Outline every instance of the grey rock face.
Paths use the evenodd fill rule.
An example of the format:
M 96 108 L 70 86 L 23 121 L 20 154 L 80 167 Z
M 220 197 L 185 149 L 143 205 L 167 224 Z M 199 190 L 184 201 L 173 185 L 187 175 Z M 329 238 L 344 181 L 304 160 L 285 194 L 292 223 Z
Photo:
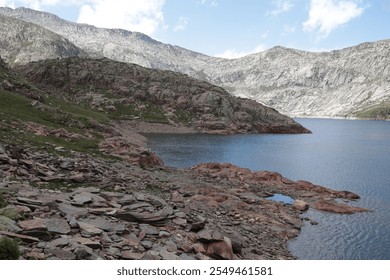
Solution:
M 211 57 L 174 46 L 158 42 L 143 34 L 122 30 L 97 28 L 92 26 L 65 21 L 51 14 L 23 8 L 14 9 L 0 8 L 0 14 L 23 20 L 37 25 L 31 27 L 30 33 L 40 33 L 41 44 L 45 45 L 44 41 L 47 31 L 37 30 L 38 25 L 60 35 L 62 39 L 55 39 L 60 50 L 70 50 L 65 53 L 51 50 L 42 54 L 40 58 L 61 57 L 71 54 L 77 55 L 81 52 L 71 47 L 67 40 L 93 57 L 106 57 L 118 61 L 135 63 L 147 67 L 181 72 L 223 87 L 235 95 L 250 98 L 272 107 L 290 116 L 327 117 L 352 117 L 359 116 L 358 112 L 381 106 L 388 106 L 390 99 L 390 82 L 387 78 L 390 72 L 390 40 L 363 44 L 358 46 L 330 52 L 313 53 L 278 47 L 256 54 L 233 60 Z M 9 50 L 5 57 L 12 62 L 12 57 L 17 57 L 17 62 L 24 63 L 39 58 L 29 54 L 42 45 L 25 47 L 28 40 L 18 38 L 20 31 L 17 27 L 12 29 L 16 36 L 3 35 L 2 45 L 7 44 L 7 39 L 21 47 L 16 49 L 21 53 L 14 54 Z
M 78 56 L 82 55 L 83 51 L 77 47 L 68 40 L 61 36 L 53 32 L 30 23 L 17 19 L 5 16 L 0 14 L 0 55 L 8 62 L 14 64 L 24 64 L 32 61 L 36 61 L 49 58 L 60 58 Z

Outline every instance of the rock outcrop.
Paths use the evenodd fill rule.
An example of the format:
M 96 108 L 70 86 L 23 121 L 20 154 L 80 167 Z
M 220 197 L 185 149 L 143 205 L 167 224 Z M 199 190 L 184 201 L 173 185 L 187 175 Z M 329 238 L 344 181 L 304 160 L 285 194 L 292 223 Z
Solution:
M 36 62 L 13 68 L 36 86 L 74 103 L 91 106 L 97 110 L 104 111 L 121 119 L 133 119 L 137 118 L 149 121 L 191 127 L 200 132 L 219 134 L 246 133 L 308 133 L 309 131 L 291 119 L 280 114 L 275 110 L 252 100 L 233 97 L 223 89 L 202 81 L 174 72 L 149 69 L 133 64 L 120 63 L 106 59 L 91 59 L 70 58 L 59 60 L 51 60 Z

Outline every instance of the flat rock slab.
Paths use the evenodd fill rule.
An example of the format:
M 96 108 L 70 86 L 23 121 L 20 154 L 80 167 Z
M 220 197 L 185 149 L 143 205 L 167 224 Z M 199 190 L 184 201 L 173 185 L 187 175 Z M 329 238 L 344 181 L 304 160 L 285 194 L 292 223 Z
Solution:
M 172 252 L 168 252 L 165 248 L 159 252 L 159 255 L 163 258 L 161 259 L 168 260 L 181 260 L 181 258 L 179 256 Z
M 173 218 L 173 223 L 175 223 L 177 225 L 181 226 L 185 226 L 187 224 L 187 220 L 182 218 L 175 218 L 174 220 Z
M 76 259 L 76 255 L 71 252 L 66 251 L 62 249 L 56 248 L 52 249 L 45 249 L 45 254 L 52 255 L 61 260 L 74 260 Z
M 15 199 L 19 202 L 25 203 L 28 204 L 40 206 L 44 204 L 42 201 L 34 199 L 32 199 L 24 197 L 18 197 Z
M 47 229 L 46 222 L 45 220 L 38 218 L 34 218 L 34 219 L 22 221 L 19 221 L 18 224 L 20 227 L 21 228 L 26 231 L 31 231 L 29 230 L 38 231 L 45 230 Z
M 102 246 L 99 241 L 92 240 L 88 238 L 80 237 L 73 237 L 72 240 L 78 243 L 86 246 L 93 249 L 101 249 Z
M 73 216 L 84 216 L 88 214 L 88 210 L 83 208 L 75 207 L 71 205 L 64 203 L 62 203 L 58 205 L 58 209 L 64 214 L 68 217 L 68 216 L 72 217 Z
M 130 211 L 133 210 L 135 210 L 139 208 L 143 208 L 152 207 L 152 205 L 148 203 L 144 202 L 137 202 L 139 203 L 134 203 L 127 206 L 126 209 Z
M 157 235 L 159 234 L 159 230 L 155 227 L 148 224 L 140 224 L 139 226 L 141 230 L 142 230 L 148 235 Z
M 66 246 L 68 245 L 70 241 L 69 238 L 63 237 L 64 238 L 59 238 L 54 240 L 50 242 L 50 246 L 55 247 L 61 247 Z
M 103 230 L 98 228 L 95 226 L 94 225 L 82 222 L 77 222 L 81 232 L 83 236 L 91 236 L 100 235 L 103 231 Z
M 37 242 L 41 241 L 37 238 L 26 235 L 13 233 L 11 232 L 0 231 L 0 235 L 2 235 L 12 237 L 18 238 L 24 241 L 29 242 Z
M 123 259 L 132 260 L 139 260 L 143 258 L 144 254 L 142 253 L 143 254 L 137 253 L 135 253 L 131 251 L 124 251 L 121 256 Z
M 104 217 L 98 217 L 91 219 L 92 218 L 80 219 L 81 222 L 89 224 L 94 226 L 102 230 L 106 231 L 110 231 L 114 230 L 114 226 L 112 222 L 108 219 Z
M 75 194 L 84 192 L 96 194 L 100 193 L 100 190 L 98 188 L 92 187 L 87 187 L 85 188 L 79 188 L 72 193 Z
M 173 214 L 173 210 L 171 207 L 167 206 L 162 209 L 163 210 L 152 212 L 143 212 L 127 211 L 122 213 L 118 213 L 114 216 L 116 217 L 123 220 L 131 222 L 148 223 L 146 224 L 160 223 L 166 220 L 169 216 Z
M 66 220 L 62 219 L 49 219 L 45 221 L 47 229 L 50 232 L 61 234 L 69 234 L 71 231 L 71 229 L 69 225 Z

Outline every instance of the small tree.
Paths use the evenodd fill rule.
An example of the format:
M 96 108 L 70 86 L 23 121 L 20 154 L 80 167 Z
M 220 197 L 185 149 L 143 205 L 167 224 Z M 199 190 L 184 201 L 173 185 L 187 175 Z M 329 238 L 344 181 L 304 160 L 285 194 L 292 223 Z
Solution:
M 20 255 L 19 247 L 16 241 L 7 237 L 4 237 L 0 239 L 0 260 L 15 260 L 19 259 Z

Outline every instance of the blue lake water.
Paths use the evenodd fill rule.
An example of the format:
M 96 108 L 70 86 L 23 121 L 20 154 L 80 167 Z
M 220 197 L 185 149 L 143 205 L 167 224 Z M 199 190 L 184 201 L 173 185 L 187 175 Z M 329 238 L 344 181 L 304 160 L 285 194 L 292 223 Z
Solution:
M 299 237 L 289 242 L 289 250 L 300 259 L 383 259 L 390 260 L 390 122 L 378 121 L 316 119 L 296 119 L 303 125 L 311 130 L 314 134 L 288 135 L 242 135 L 224 136 L 191 134 L 187 135 L 173 134 L 160 134 L 148 135 L 149 147 L 163 159 L 166 165 L 182 168 L 189 167 L 202 162 L 228 162 L 254 170 L 266 170 L 280 172 L 283 176 L 295 180 L 301 179 L 339 190 L 348 190 L 359 194 L 362 198 L 353 204 L 374 210 L 368 213 L 348 215 L 331 214 L 314 210 L 310 210 L 303 215 L 320 223 L 317 225 L 305 224 Z

